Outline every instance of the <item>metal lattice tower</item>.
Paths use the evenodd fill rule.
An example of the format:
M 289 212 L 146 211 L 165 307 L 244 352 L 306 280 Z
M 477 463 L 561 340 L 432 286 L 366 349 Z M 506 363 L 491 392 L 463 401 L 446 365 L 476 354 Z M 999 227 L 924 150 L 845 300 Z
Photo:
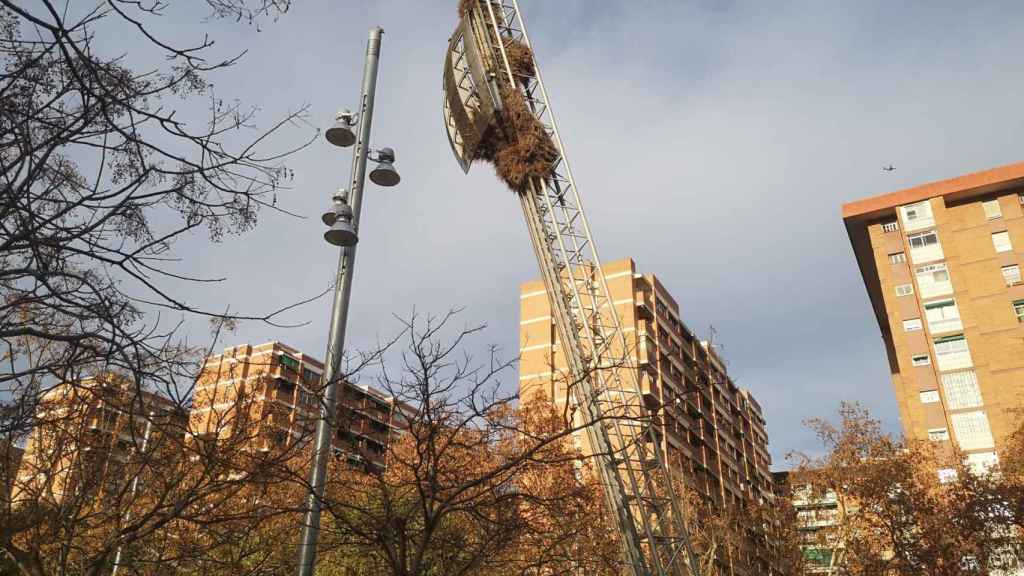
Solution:
M 533 53 L 516 0 L 476 0 L 464 15 L 449 44 L 445 70 L 444 117 L 452 149 L 463 169 L 467 172 L 485 128 L 502 107 L 497 80 L 520 91 L 532 114 L 541 122 L 558 152 L 549 177 L 533 177 L 518 195 L 552 309 L 552 314 L 571 377 L 573 399 L 588 424 L 586 429 L 609 510 L 615 518 L 621 538 L 624 556 L 634 576 L 699 576 L 700 571 L 662 449 L 656 416 L 648 412 L 633 352 L 624 335 L 563 146 L 538 66 L 534 60 L 531 75 L 515 74 L 505 42 L 519 42 Z

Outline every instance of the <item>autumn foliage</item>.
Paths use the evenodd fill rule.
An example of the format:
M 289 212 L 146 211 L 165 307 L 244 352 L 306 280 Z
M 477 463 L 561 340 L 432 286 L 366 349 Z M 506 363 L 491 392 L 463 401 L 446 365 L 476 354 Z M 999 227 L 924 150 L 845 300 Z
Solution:
M 1021 552 L 1020 466 L 1014 455 L 1020 452 L 1019 438 L 999 468 L 986 471 L 972 470 L 957 450 L 932 443 L 897 439 L 882 431 L 880 423 L 857 405 L 843 404 L 838 426 L 822 419 L 808 422 L 826 451 L 820 458 L 797 453 L 799 465 L 792 482 L 811 491 L 810 501 L 834 495 L 837 505 L 835 514 L 828 517 L 830 526 L 814 531 L 804 546 L 835 551 L 843 574 L 871 576 L 925 574 L 939 576 L 995 574 L 1014 565 Z

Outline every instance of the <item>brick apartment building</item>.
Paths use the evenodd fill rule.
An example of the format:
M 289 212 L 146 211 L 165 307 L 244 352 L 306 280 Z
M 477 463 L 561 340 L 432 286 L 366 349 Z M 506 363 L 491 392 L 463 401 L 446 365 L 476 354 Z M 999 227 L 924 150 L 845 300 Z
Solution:
M 761 408 L 749 391 L 739 389 L 729 377 L 725 364 L 711 345 L 698 339 L 681 320 L 678 304 L 655 275 L 640 275 L 632 258 L 603 264 L 613 304 L 620 318 L 629 348 L 634 351 L 642 390 L 653 395 L 664 408 L 659 413 L 663 451 L 674 470 L 713 506 L 742 505 L 747 502 L 770 503 L 774 497 L 766 430 Z M 566 363 L 560 352 L 547 294 L 542 281 L 536 280 L 522 284 L 520 298 L 520 389 L 523 399 L 539 392 L 561 404 L 566 401 Z M 748 550 L 764 565 L 763 574 L 769 574 L 767 546 L 762 542 Z
M 856 512 L 856 506 L 848 501 L 844 501 L 841 508 L 839 495 L 829 490 L 821 494 L 815 494 L 810 485 L 804 484 L 793 485 L 790 471 L 779 471 L 772 474 L 776 489 L 776 501 L 788 500 L 796 515 L 796 524 L 802 556 L 803 574 L 827 576 L 840 573 L 845 561 L 845 552 L 841 540 L 835 532 L 839 525 L 842 513 Z M 844 509 L 847 506 L 853 506 L 851 510 Z
M 241 345 L 227 348 L 221 354 L 207 358 L 197 383 L 190 421 L 190 432 L 199 437 L 224 437 L 238 433 L 240 427 L 252 438 L 256 449 L 269 450 L 292 443 L 311 440 L 319 410 L 317 393 L 323 369 L 321 361 L 279 342 L 270 342 L 258 345 Z M 334 448 L 338 456 L 344 456 L 350 464 L 383 471 L 387 446 L 392 433 L 405 427 L 409 407 L 370 387 L 347 383 L 339 392 L 337 426 Z
M 853 202 L 843 206 L 843 217 L 884 341 L 905 434 L 911 438 L 958 444 L 967 455 L 969 464 L 979 469 L 997 461 L 1002 442 L 1020 422 L 1012 410 L 1024 408 L 1024 288 L 1020 269 L 1024 262 L 1024 163 L 1017 163 Z
M 121 487 L 118 483 L 122 476 L 117 469 L 147 442 L 147 429 L 150 436 L 148 441 L 151 445 L 160 441 L 153 434 L 184 432 L 188 415 L 170 400 L 154 393 L 139 390 L 133 384 L 113 375 L 105 375 L 56 386 L 44 394 L 36 408 L 36 424 L 28 437 L 11 492 L 12 502 L 16 505 L 24 501 L 47 501 L 57 503 L 72 495 L 112 493 Z
M 120 475 L 116 470 L 146 444 L 147 421 L 152 420 L 152 433 L 176 434 L 175 442 L 190 442 L 197 438 L 241 437 L 256 450 L 272 450 L 276 447 L 311 439 L 319 407 L 315 393 L 322 370 L 321 362 L 283 344 L 274 341 L 267 344 L 234 346 L 206 360 L 198 380 L 190 413 L 162 395 L 137 390 L 135 386 L 111 375 L 56 386 L 43 397 L 36 410 L 36 425 L 30 434 L 11 490 L 12 504 L 41 500 L 59 502 L 70 495 L 102 495 L 103 490 L 116 491 Z M 399 403 L 393 411 L 391 398 L 371 388 L 347 383 L 339 396 L 335 452 L 351 465 L 370 470 L 383 470 L 390 432 L 404 428 L 409 406 Z M 151 437 L 150 450 L 158 439 Z

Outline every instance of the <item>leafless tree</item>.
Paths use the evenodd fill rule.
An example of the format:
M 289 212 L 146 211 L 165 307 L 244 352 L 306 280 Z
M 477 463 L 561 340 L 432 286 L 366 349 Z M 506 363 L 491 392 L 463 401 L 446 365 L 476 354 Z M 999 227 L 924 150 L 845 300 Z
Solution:
M 211 282 L 217 279 L 191 278 L 174 248 L 178 239 L 204 230 L 212 242 L 254 228 L 261 208 L 276 209 L 276 195 L 291 174 L 282 162 L 291 150 L 268 150 L 268 143 L 284 127 L 302 121 L 302 109 L 260 131 L 255 128 L 255 108 L 220 98 L 207 78 L 216 71 L 238 64 L 241 54 L 211 61 L 212 38 L 182 48 L 150 31 L 153 23 L 168 7 L 164 2 L 102 1 L 92 5 L 58 5 L 49 0 L 21 3 L 4 0 L 0 4 L 0 189 L 0 338 L 3 342 L 5 370 L 0 375 L 13 417 L 32 411 L 30 399 L 47 383 L 75 381 L 84 371 L 111 370 L 172 389 L 192 358 L 183 363 L 174 324 L 160 323 L 155 311 L 227 317 L 223 312 L 200 309 L 174 294 L 175 281 Z M 97 34 L 120 34 L 127 42 L 144 43 L 163 52 L 166 58 L 151 68 L 135 72 L 127 55 L 106 56 L 97 50 Z M 215 15 L 258 18 L 287 6 L 275 1 L 250 8 L 244 0 L 217 0 L 209 5 Z M 205 122 L 192 113 L 197 105 L 205 107 Z
M 45 489 L 21 491 L 31 502 L 16 510 L 6 495 L 0 508 L 0 549 L 27 574 L 88 574 L 109 570 L 115 550 L 146 540 L 164 528 L 185 526 L 198 517 L 215 526 L 216 510 L 244 482 L 275 467 L 259 465 L 243 448 L 251 439 L 234 437 L 207 444 L 188 437 L 187 413 L 205 349 L 185 344 L 179 318 L 210 316 L 217 332 L 243 318 L 273 323 L 282 310 L 237 313 L 204 309 L 181 297 L 176 285 L 219 281 L 189 275 L 188 256 L 177 249 L 178 240 L 201 233 L 214 243 L 255 228 L 261 210 L 282 210 L 276 199 L 292 175 L 283 161 L 314 137 L 301 108 L 258 129 L 257 108 L 218 94 L 211 81 L 219 71 L 241 64 L 244 49 L 219 54 L 202 30 L 212 19 L 232 19 L 255 28 L 287 11 L 290 0 L 214 0 L 181 6 L 162 1 L 108 0 L 73 2 L 0 0 L 0 419 L 0 439 L 9 444 L 23 443 L 31 430 L 51 430 L 44 447 L 53 456 L 99 441 L 76 429 L 100 403 L 109 407 L 125 446 L 120 451 L 92 450 L 94 454 L 130 453 L 129 462 L 111 463 L 109 456 L 68 465 L 83 478 L 67 498 L 47 499 Z M 173 10 L 195 16 L 200 40 L 188 45 L 159 33 L 161 18 Z M 160 391 L 171 403 L 150 416 L 148 394 Z M 101 492 L 116 505 L 97 507 L 95 495 Z M 213 530 L 195 542 L 216 545 Z M 146 484 L 146 499 L 134 498 L 138 484 Z M 139 62 L 138 53 L 155 53 L 155 60 Z M 51 405 L 55 395 L 75 401 Z M 148 428 L 158 427 L 143 450 Z M 43 545 L 29 547 L 29 533 Z M 112 472 L 95 475 L 96 465 Z M 295 140 L 282 147 L 280 136 Z
M 605 516 L 604 504 L 594 472 L 572 439 L 590 422 L 572 422 L 546 398 L 518 399 L 517 382 L 503 379 L 514 374 L 514 359 L 504 360 L 492 348 L 487 358 L 477 361 L 464 349 L 481 328 L 453 329 L 453 315 L 408 319 L 400 361 L 390 364 L 383 357 L 374 385 L 409 407 L 403 433 L 393 438 L 384 474 L 351 473 L 340 467 L 331 474 L 325 503 L 327 514 L 321 570 L 326 574 L 407 576 L 433 574 L 615 574 L 620 567 L 618 543 Z

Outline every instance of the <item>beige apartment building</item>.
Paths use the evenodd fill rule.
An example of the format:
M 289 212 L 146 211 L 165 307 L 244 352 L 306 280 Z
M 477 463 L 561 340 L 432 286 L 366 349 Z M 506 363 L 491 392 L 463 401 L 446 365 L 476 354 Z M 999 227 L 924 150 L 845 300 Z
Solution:
M 44 394 L 36 408 L 36 423 L 27 440 L 11 492 L 13 504 L 35 501 L 60 503 L 70 496 L 102 497 L 106 493 L 115 494 L 122 486 L 123 476 L 119 471 L 132 455 L 148 444 L 152 446 L 161 443 L 160 434 L 185 432 L 186 413 L 170 400 L 160 395 L 140 390 L 132 383 L 115 375 L 104 375 L 56 386 Z
M 699 340 L 681 320 L 678 304 L 654 274 L 640 275 L 632 258 L 602 264 L 613 302 L 623 327 L 629 349 L 634 353 L 642 390 L 655 397 L 663 408 L 659 413 L 663 452 L 684 481 L 713 505 L 772 502 L 773 492 L 766 428 L 760 405 L 748 391 L 736 388 L 714 346 Z M 566 400 L 566 363 L 560 352 L 546 289 L 540 279 L 521 285 L 520 304 L 520 393 L 524 399 L 540 392 L 562 406 Z M 767 543 L 753 536 L 749 553 L 764 567 L 763 574 L 769 574 L 770 552 Z M 578 441 L 585 451 L 585 440 Z
M 853 202 L 843 206 L 844 221 L 883 337 L 905 434 L 909 437 L 959 445 L 977 470 L 996 462 L 1002 443 L 1021 420 L 1012 410 L 1024 408 L 1024 285 L 1021 274 L 1024 250 L 1024 163 L 1017 163 Z
M 227 348 L 220 354 L 207 358 L 197 383 L 190 421 L 190 433 L 200 438 L 237 437 L 241 434 L 250 438 L 256 450 L 269 450 L 311 440 L 319 412 L 318 391 L 323 370 L 321 361 L 280 342 L 270 342 L 258 345 L 241 345 Z M 347 382 L 339 392 L 334 449 L 338 457 L 343 457 L 352 465 L 374 470 L 384 470 L 386 449 L 392 433 L 405 428 L 410 407 L 373 388 Z
M 166 445 L 165 450 L 198 439 L 216 440 L 231 437 L 256 450 L 269 450 L 311 440 L 319 407 L 316 393 L 322 371 L 321 362 L 279 342 L 236 346 L 206 360 L 197 382 L 191 412 L 160 394 L 139 390 L 132 384 L 112 374 L 57 386 L 44 395 L 36 410 L 36 425 L 30 434 L 10 491 L 13 504 L 35 501 L 60 502 L 70 496 L 90 498 L 116 493 L 123 479 L 117 470 L 147 446 Z M 385 469 L 385 452 L 392 432 L 405 428 L 411 408 L 374 389 L 347 383 L 339 395 L 335 453 L 353 466 L 373 471 Z M 149 435 L 174 434 L 168 443 Z

